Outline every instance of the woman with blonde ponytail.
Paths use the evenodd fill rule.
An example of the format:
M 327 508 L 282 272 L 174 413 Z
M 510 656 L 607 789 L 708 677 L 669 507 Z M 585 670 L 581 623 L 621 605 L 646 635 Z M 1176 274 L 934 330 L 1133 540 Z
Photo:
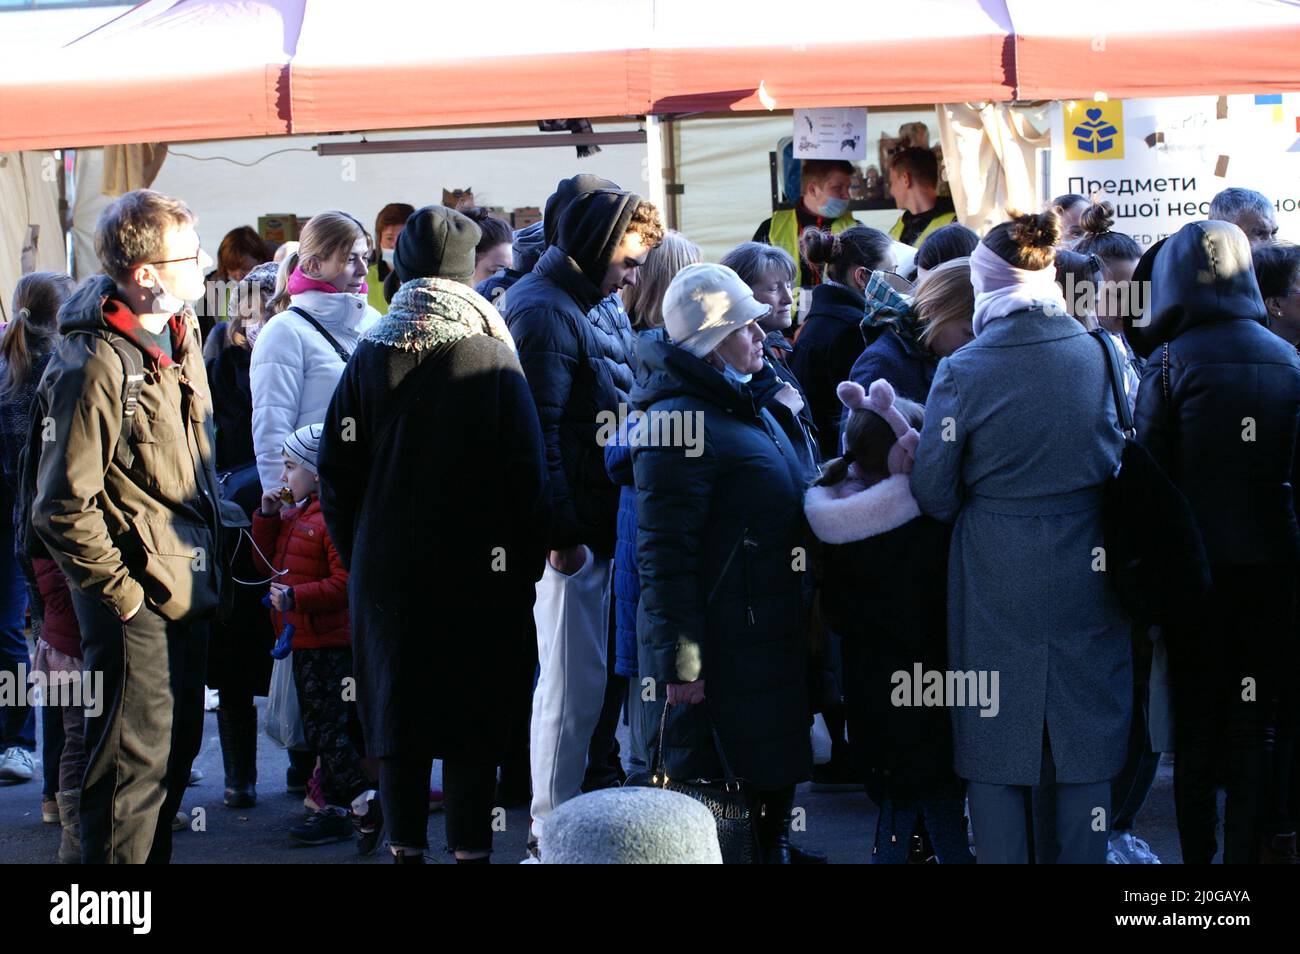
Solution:
M 286 438 L 300 427 L 321 422 L 350 353 L 380 314 L 368 304 L 366 277 L 373 248 L 371 239 L 357 218 L 340 211 L 326 211 L 313 216 L 301 232 L 299 247 L 281 261 L 270 308 L 275 314 L 262 331 L 252 356 L 250 374 L 253 402 L 252 428 L 254 447 L 264 492 L 280 490 L 281 449 Z

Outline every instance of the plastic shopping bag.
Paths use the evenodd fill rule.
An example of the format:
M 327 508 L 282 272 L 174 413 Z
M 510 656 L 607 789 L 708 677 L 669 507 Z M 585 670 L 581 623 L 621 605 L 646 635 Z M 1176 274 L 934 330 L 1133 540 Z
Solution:
M 266 733 L 271 740 L 283 748 L 306 748 L 306 742 L 302 727 L 301 718 L 293 671 L 291 654 L 281 659 L 276 659 L 273 663 L 266 719 Z

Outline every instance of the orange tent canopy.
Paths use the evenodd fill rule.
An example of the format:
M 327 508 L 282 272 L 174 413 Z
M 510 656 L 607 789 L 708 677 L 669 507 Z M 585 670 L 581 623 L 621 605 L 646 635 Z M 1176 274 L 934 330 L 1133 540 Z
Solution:
M 24 50 L 0 63 L 0 150 L 422 127 L 525 120 L 846 105 L 880 105 L 1074 98 L 1278 91 L 1300 88 L 1300 8 L 1287 0 L 1263 0 L 1227 7 L 1218 0 L 1092 0 L 1086 7 L 1026 0 L 914 0 L 809 17 L 786 0 L 497 0 L 496 4 L 411 0 L 150 0 L 60 48 Z

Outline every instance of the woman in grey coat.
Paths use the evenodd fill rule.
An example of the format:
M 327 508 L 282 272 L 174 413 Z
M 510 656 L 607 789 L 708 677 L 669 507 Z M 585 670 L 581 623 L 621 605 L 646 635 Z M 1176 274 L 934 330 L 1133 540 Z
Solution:
M 1050 213 L 1020 216 L 993 229 L 971 256 L 972 283 L 976 291 L 975 340 L 940 363 L 929 395 L 911 488 L 923 512 L 954 524 L 949 566 L 949 663 L 954 673 L 975 672 L 976 699 L 944 698 L 953 709 L 955 771 L 967 781 L 978 860 L 983 863 L 1026 863 L 1032 850 L 1041 862 L 1105 863 L 1111 779 L 1123 765 L 1132 704 L 1129 624 L 1104 570 L 1101 523 L 1101 488 L 1118 466 L 1122 445 L 1101 345 L 1068 315 L 1052 274 L 1059 220 Z

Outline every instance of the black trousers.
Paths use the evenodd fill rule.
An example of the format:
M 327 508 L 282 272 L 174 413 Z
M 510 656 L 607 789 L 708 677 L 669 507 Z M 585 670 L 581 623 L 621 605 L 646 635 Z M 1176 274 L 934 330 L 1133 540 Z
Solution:
M 448 851 L 490 852 L 492 848 L 496 773 L 496 765 L 490 761 L 482 764 L 454 759 L 443 759 L 443 787 Z M 429 780 L 434 759 L 430 757 L 385 757 L 380 759 L 380 798 L 392 846 L 410 849 L 427 849 L 428 803 Z
M 82 637 L 84 672 L 101 697 L 86 706 L 85 733 L 86 767 L 79 813 L 83 863 L 167 863 L 171 860 L 172 822 L 178 811 L 194 759 L 201 747 L 204 711 L 204 686 L 209 628 L 208 620 L 178 622 L 166 620 L 146 604 L 125 624 L 99 602 L 88 599 L 74 588 L 72 594 Z
M 1296 674 L 1286 671 L 1286 660 L 1293 660 L 1295 569 L 1293 565 L 1213 567 L 1214 590 L 1208 606 L 1195 622 L 1167 627 L 1175 716 L 1176 745 L 1174 783 L 1176 812 L 1184 864 L 1209 864 L 1216 852 L 1218 816 L 1216 794 L 1221 783 L 1226 790 L 1223 863 L 1256 863 L 1272 793 L 1273 750 L 1279 706 L 1284 706 Z

